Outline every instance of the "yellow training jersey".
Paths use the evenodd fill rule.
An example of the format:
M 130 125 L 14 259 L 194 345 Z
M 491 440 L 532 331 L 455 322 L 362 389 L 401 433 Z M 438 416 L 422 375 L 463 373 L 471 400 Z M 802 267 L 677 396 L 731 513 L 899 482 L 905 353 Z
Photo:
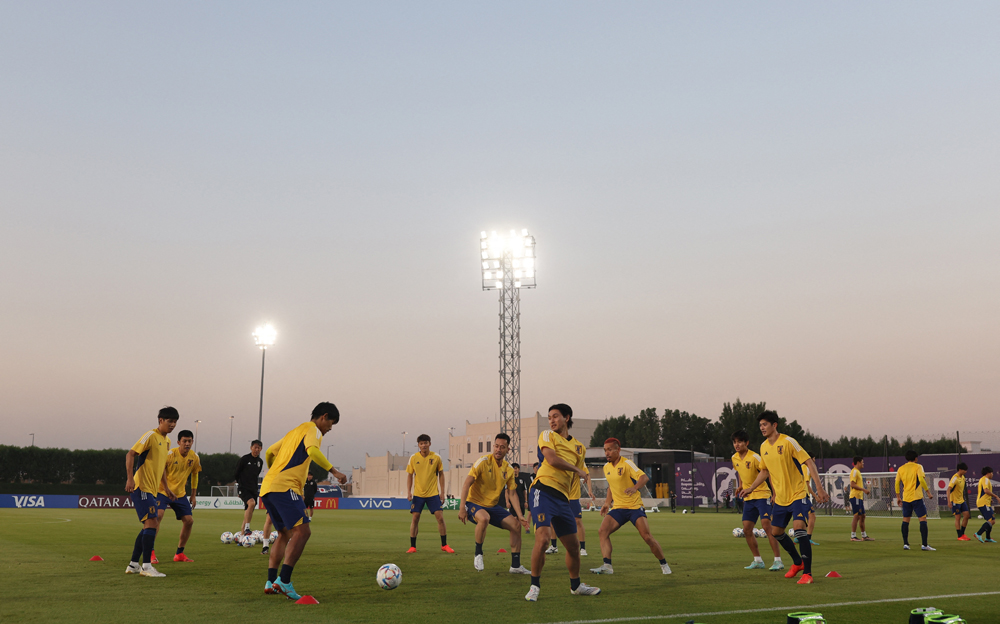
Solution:
M 748 450 L 745 457 L 741 458 L 738 453 L 734 453 L 731 459 L 734 467 L 738 475 L 742 487 L 749 487 L 757 478 L 761 470 L 761 458 L 758 454 Z M 757 500 L 770 498 L 771 494 L 770 489 L 765 481 L 752 492 L 744 497 L 744 500 Z
M 320 448 L 322 434 L 314 422 L 310 421 L 300 425 L 285 435 L 283 439 L 268 449 L 269 453 L 273 452 L 275 456 L 261 485 L 260 496 L 273 492 L 293 491 L 301 496 L 311 460 L 307 450 L 311 447 Z
M 572 499 L 571 495 L 574 480 L 577 485 L 577 498 L 579 498 L 579 475 L 574 472 L 554 468 L 545 460 L 542 449 L 547 448 L 553 449 L 558 457 L 582 470 L 585 469 L 584 458 L 585 449 L 577 450 L 583 444 L 576 440 L 568 441 L 553 430 L 545 430 L 538 437 L 538 457 L 540 464 L 534 483 L 538 483 L 550 487 L 563 494 L 568 500 Z
M 771 483 L 774 489 L 774 505 L 789 506 L 795 501 L 803 500 L 806 496 L 805 482 L 802 469 L 806 461 L 812 457 L 792 438 L 780 433 L 774 444 L 767 440 L 763 441 L 760 454 L 762 467 L 768 471 Z
M 188 451 L 187 455 L 182 455 L 179 447 L 175 447 L 167 453 L 166 464 L 166 475 L 167 485 L 176 497 L 186 496 L 187 489 L 186 484 L 190 475 L 200 473 L 202 469 L 198 455 L 192 450 Z M 166 495 L 161 483 L 158 493 Z
M 438 475 L 443 469 L 442 461 L 439 455 L 431 451 L 425 458 L 420 452 L 411 456 L 406 468 L 406 472 L 413 475 L 413 496 L 424 498 L 439 496 Z
M 965 500 L 966 477 L 956 474 L 950 479 L 949 486 L 948 501 L 952 504 L 962 504 Z
M 608 488 L 612 495 L 612 509 L 638 509 L 643 507 L 641 496 L 638 491 L 632 494 L 627 494 L 625 490 L 636 485 L 638 481 L 645 473 L 641 470 L 630 460 L 620 457 L 616 466 L 609 462 L 603 466 L 603 471 L 608 483 Z
M 850 483 L 860 489 L 850 488 L 850 498 L 858 500 L 864 500 L 864 492 L 863 487 L 864 487 L 862 474 L 858 468 L 853 468 L 850 474 Z
M 513 469 L 507 461 L 503 460 L 498 464 L 495 458 L 491 453 L 483 456 L 474 463 L 468 474 L 475 478 L 469 490 L 467 501 L 483 507 L 492 507 L 500 505 L 505 488 L 516 491 L 516 486 Z
M 138 454 L 133 464 L 135 488 L 151 494 L 156 494 L 159 490 L 169 448 L 170 442 L 168 436 L 162 435 L 157 428 L 147 432 L 130 448 Z
M 992 482 L 988 477 L 984 476 L 980 479 L 978 487 L 977 507 L 992 506 Z
M 894 489 L 898 492 L 901 483 L 903 487 L 902 502 L 913 502 L 919 500 L 923 497 L 923 489 L 929 491 L 924 471 L 921 465 L 914 462 L 907 462 L 897 470 Z
M 573 475 L 570 487 L 570 491 L 568 496 L 569 500 L 577 500 L 581 498 L 581 480 L 577 475 Z M 574 446 L 576 453 L 580 456 L 581 460 L 580 467 L 585 466 L 585 462 L 586 446 L 571 436 L 567 441 Z

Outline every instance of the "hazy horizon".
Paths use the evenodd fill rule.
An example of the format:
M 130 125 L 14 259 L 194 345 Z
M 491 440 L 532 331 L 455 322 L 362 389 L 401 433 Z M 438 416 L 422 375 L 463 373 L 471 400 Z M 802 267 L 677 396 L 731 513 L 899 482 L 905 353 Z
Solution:
M 727 401 L 762 402 L 821 437 L 927 434 L 998 429 L 993 392 L 1000 367 L 1000 181 L 998 6 L 765 4 L 437 3 L 338 4 L 54 2 L 0 4 L 0 193 L 2 284 L 0 443 L 74 448 L 125 448 L 152 426 L 161 405 L 177 406 L 185 429 L 200 418 L 199 452 L 227 451 L 230 415 L 236 416 L 233 450 L 241 454 L 257 429 L 261 357 L 250 333 L 265 320 L 276 325 L 278 343 L 267 352 L 263 438 L 274 442 L 322 400 L 337 403 L 343 418 L 323 442 L 341 468 L 387 450 L 414 450 L 417 429 L 443 443 L 448 428 L 493 418 L 499 408 L 497 295 L 479 288 L 478 232 L 526 228 L 537 238 L 538 288 L 521 296 L 522 416 L 564 401 L 583 419 L 635 414 L 647 407 L 680 409 L 715 420 Z

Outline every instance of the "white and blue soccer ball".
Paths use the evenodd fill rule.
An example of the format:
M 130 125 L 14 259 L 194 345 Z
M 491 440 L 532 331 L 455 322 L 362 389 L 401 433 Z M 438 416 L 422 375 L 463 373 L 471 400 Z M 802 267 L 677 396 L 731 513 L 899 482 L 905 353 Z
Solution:
M 248 548 L 255 546 L 257 543 L 256 537 L 252 535 L 244 535 L 241 544 L 243 547 Z
M 278 532 L 273 530 L 270 534 L 269 538 L 269 542 L 273 543 L 278 537 Z
M 226 531 L 221 534 L 221 542 L 224 544 L 229 544 L 233 543 L 234 539 L 234 535 L 230 532 Z
M 733 528 L 732 533 L 733 537 L 737 538 L 744 537 L 744 532 L 743 528 Z
M 763 528 L 760 529 L 756 528 L 754 530 L 754 535 L 759 538 L 765 538 L 767 535 Z
M 252 532 L 253 537 L 258 541 L 262 541 L 264 539 L 264 535 L 262 530 L 256 530 Z
M 399 567 L 392 563 L 388 563 L 380 567 L 376 576 L 377 584 L 382 588 L 388 590 L 394 589 L 400 585 L 402 578 L 402 573 Z

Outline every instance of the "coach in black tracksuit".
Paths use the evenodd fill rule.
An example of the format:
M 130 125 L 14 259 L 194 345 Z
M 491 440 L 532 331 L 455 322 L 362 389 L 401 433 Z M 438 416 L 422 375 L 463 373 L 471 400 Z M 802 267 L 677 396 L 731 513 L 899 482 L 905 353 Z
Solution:
M 258 486 L 260 473 L 263 467 L 263 460 L 260 456 L 263 443 L 259 440 L 254 440 L 251 444 L 251 452 L 241 457 L 237 466 L 234 479 L 237 484 L 240 498 L 245 503 L 244 528 L 244 533 L 250 534 L 250 524 L 259 494 Z

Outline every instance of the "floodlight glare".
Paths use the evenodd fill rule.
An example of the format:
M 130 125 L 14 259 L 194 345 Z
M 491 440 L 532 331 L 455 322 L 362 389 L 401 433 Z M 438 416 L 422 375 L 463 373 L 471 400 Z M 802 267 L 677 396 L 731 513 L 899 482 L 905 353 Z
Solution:
M 520 281 L 516 284 L 514 270 L 520 268 L 535 268 L 535 240 L 525 228 L 519 231 L 511 229 L 508 236 L 499 235 L 495 230 L 490 233 L 481 232 L 481 244 L 483 264 L 482 285 L 484 290 L 502 289 L 508 280 L 511 288 L 536 288 L 534 271 L 529 275 L 524 271 L 520 276 Z M 496 271 L 487 272 L 490 267 Z
M 265 349 L 270 346 L 274 345 L 276 337 L 276 329 L 270 324 L 266 324 L 258 327 L 256 329 L 252 334 L 255 340 L 255 344 L 261 349 Z

